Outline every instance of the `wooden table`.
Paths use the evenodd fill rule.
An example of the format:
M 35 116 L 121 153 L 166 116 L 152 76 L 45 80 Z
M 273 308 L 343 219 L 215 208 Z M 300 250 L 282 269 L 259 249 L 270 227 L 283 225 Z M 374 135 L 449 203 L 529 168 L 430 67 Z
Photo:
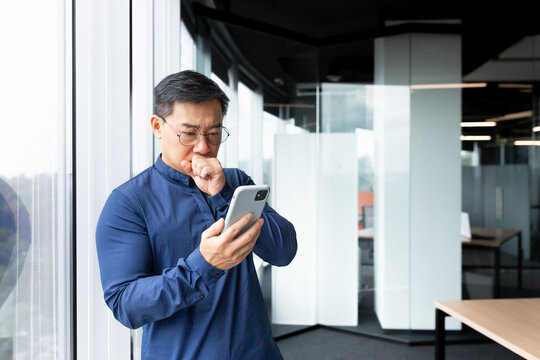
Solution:
M 517 260 L 518 269 L 517 274 L 518 288 L 522 288 L 522 237 L 521 230 L 513 229 L 492 228 L 476 227 L 471 227 L 472 238 L 467 241 L 462 240 L 462 247 L 476 248 L 493 251 L 494 255 L 494 268 L 495 272 L 494 277 L 493 298 L 500 298 L 500 248 L 503 243 L 515 237 L 517 238 L 518 255 Z
M 540 359 L 540 298 L 520 298 L 518 299 L 498 299 L 476 300 L 446 301 L 436 302 L 436 328 L 435 359 L 445 359 L 445 316 L 451 316 L 526 359 Z

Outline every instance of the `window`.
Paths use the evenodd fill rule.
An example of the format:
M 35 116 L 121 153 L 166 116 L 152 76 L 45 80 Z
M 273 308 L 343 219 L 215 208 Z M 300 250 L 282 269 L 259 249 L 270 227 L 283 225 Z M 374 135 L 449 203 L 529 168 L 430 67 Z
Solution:
M 28 358 L 33 359 L 44 358 L 51 359 L 70 358 L 69 338 L 70 334 L 69 283 L 71 229 L 70 190 L 71 165 L 70 152 L 71 147 L 70 104 L 66 100 L 71 98 L 70 49 L 71 16 L 70 1 L 4 1 L 0 5 L 0 40 L 4 56 L 0 57 L 0 149 L 2 156 L 0 176 L 0 359 Z
M 181 24 L 180 39 L 181 52 L 180 61 L 180 66 L 181 70 L 195 70 L 195 45 L 194 41 L 183 21 Z

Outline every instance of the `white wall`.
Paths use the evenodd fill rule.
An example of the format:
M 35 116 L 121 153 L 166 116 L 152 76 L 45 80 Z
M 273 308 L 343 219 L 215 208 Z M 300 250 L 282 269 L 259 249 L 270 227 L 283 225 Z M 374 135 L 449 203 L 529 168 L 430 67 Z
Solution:
M 356 135 L 352 134 L 279 134 L 275 136 L 274 201 L 275 209 L 294 224 L 297 233 L 298 249 L 295 259 L 286 267 L 272 267 L 272 319 L 274 323 L 287 324 L 355 326 L 358 320 L 358 261 L 357 206 L 357 178 Z
M 376 160 L 375 262 L 376 312 L 384 329 L 434 329 L 434 302 L 438 300 L 455 300 L 461 298 L 461 253 L 460 230 L 461 195 L 460 123 L 461 119 L 461 89 L 409 90 L 408 85 L 420 84 L 461 83 L 461 43 L 459 35 L 406 34 L 375 40 L 375 84 L 384 87 L 378 92 L 378 105 L 375 110 Z M 459 323 L 448 321 L 447 327 L 458 328 Z
M 272 322 L 280 324 L 299 324 L 314 325 L 318 323 L 317 310 L 317 273 L 316 208 L 316 190 L 312 175 L 315 171 L 314 155 L 315 145 L 312 134 L 305 134 L 292 135 L 280 134 L 275 136 L 275 153 L 274 158 L 275 164 L 273 197 L 274 207 L 280 214 L 294 224 L 297 236 L 298 249 L 295 258 L 287 267 L 281 268 L 272 267 Z
M 398 329 L 407 329 L 410 322 L 410 208 L 410 178 L 409 174 L 410 164 L 410 116 L 409 89 L 405 86 L 376 86 L 374 90 L 375 94 L 374 122 L 375 146 L 374 225 L 374 267 L 375 311 L 383 328 Z M 376 51 L 381 50 L 376 46 Z

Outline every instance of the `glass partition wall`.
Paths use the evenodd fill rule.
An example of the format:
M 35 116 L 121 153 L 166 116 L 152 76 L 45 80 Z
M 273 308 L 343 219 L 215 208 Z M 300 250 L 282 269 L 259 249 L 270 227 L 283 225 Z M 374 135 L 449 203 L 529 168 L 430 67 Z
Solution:
M 297 228 L 299 251 L 293 263 L 285 268 L 271 268 L 271 287 L 266 289 L 275 336 L 279 337 L 309 326 L 320 325 L 407 342 L 430 341 L 434 323 L 431 305 L 436 298 L 458 299 L 461 295 L 461 258 L 459 238 L 459 191 L 461 90 L 415 89 L 416 82 L 439 83 L 448 82 L 459 83 L 460 67 L 438 57 L 440 74 L 426 76 L 417 72 L 418 65 L 427 65 L 430 57 L 422 52 L 441 41 L 440 36 L 415 37 L 407 35 L 380 41 L 376 46 L 387 57 L 415 59 L 400 69 L 390 67 L 380 58 L 372 59 L 380 74 L 369 80 L 360 74 L 333 74 L 325 64 L 327 52 L 339 53 L 344 59 L 358 56 L 352 49 L 361 44 L 354 42 L 311 51 L 311 59 L 293 53 L 283 60 L 297 76 L 291 97 L 279 103 L 265 95 L 265 111 L 282 120 L 282 126 L 295 125 L 303 130 L 295 134 L 263 133 L 264 143 L 273 143 L 272 177 L 264 177 L 273 184 L 272 205 L 292 221 Z M 460 56 L 458 37 L 448 39 L 442 36 L 441 54 L 455 53 L 453 59 Z M 315 82 L 302 82 L 303 71 L 314 63 Z M 441 187 L 447 187 L 446 198 L 437 204 Z M 433 241 L 431 233 L 438 227 L 444 235 Z M 415 53 L 395 52 L 404 44 Z M 434 138 L 441 131 L 444 135 L 443 146 Z M 296 60 L 306 66 L 293 67 Z M 444 117 L 436 113 L 446 107 Z M 435 115 L 438 121 L 428 122 Z M 459 328 L 457 323 L 449 326 Z

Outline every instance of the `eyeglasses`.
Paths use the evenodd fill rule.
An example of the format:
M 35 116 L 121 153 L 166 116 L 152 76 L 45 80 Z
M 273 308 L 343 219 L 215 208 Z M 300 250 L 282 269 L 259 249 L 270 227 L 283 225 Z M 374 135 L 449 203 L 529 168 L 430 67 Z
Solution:
M 192 146 L 200 143 L 201 135 L 206 137 L 206 141 L 210 144 L 214 145 L 218 145 L 224 142 L 229 136 L 229 132 L 227 128 L 223 126 L 214 129 L 210 132 L 205 134 L 201 133 L 199 129 L 195 127 L 187 127 L 182 131 L 177 133 L 177 135 L 181 144 L 187 146 Z M 156 115 L 159 117 L 174 130 L 176 131 L 161 115 Z

